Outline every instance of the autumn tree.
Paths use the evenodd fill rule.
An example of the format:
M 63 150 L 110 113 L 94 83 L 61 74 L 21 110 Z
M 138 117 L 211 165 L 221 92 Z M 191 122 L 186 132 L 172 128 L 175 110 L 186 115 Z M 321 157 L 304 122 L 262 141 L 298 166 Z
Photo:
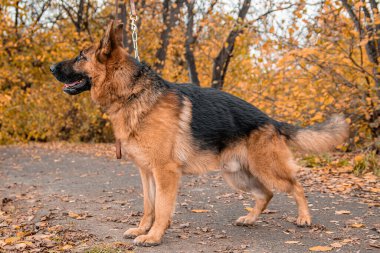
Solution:
M 277 119 L 299 125 L 307 125 L 323 121 L 334 113 L 343 113 L 351 120 L 352 134 L 350 144 L 341 149 L 374 148 L 379 140 L 379 92 L 378 69 L 379 37 L 378 4 L 374 1 L 351 0 L 325 1 L 288 0 L 282 1 L 268 0 L 249 1 L 191 0 L 136 0 L 140 58 L 154 67 L 166 79 L 176 82 L 191 82 L 199 86 L 220 88 L 246 100 Z M 18 142 L 31 140 L 42 141 L 60 140 L 83 141 L 112 141 L 112 132 L 106 116 L 93 105 L 86 93 L 73 98 L 62 94 L 60 85 L 51 76 L 48 68 L 51 63 L 76 56 L 79 51 L 99 39 L 107 23 L 115 17 L 115 9 L 118 9 L 118 18 L 126 23 L 123 40 L 129 52 L 133 54 L 130 26 L 128 0 L 118 0 L 118 7 L 113 0 L 102 1 L 84 0 L 73 1 L 49 0 L 34 1 L 26 0 L 11 1 L 5 0 L 0 7 L 2 18 L 0 40 L 0 143 Z

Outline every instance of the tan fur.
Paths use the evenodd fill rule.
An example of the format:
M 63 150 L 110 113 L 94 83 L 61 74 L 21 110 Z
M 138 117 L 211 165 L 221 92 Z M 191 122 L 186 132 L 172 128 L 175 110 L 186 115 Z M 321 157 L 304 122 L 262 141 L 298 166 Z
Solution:
M 289 144 L 295 146 L 300 149 L 305 151 L 316 152 L 322 152 L 331 150 L 338 145 L 344 142 L 348 138 L 349 132 L 349 127 L 343 116 L 337 115 L 328 120 L 317 127 L 313 127 L 302 129 L 296 134 L 296 136 L 289 141 Z

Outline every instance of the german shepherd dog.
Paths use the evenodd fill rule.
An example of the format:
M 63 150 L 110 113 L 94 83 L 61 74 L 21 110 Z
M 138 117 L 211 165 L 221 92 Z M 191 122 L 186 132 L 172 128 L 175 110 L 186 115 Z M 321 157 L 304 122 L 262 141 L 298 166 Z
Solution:
M 144 203 L 144 213 L 138 227 L 129 229 L 124 234 L 126 238 L 134 238 L 135 245 L 150 246 L 160 244 L 165 231 L 170 224 L 180 180 L 182 174 L 200 174 L 208 171 L 219 170 L 228 184 L 236 189 L 251 193 L 255 200 L 255 207 L 245 216 L 239 217 L 236 221 L 236 225 L 249 225 L 253 224 L 272 198 L 274 189 L 292 194 L 298 206 L 297 226 L 311 225 L 311 219 L 303 188 L 295 177 L 297 169 L 289 147 L 293 146 L 306 151 L 320 152 L 329 150 L 342 143 L 348 136 L 348 126 L 343 117 L 337 116 L 321 124 L 303 128 L 274 120 L 252 105 L 230 94 L 211 88 L 201 88 L 191 84 L 174 84 L 163 79 L 145 63 L 141 63 L 130 56 L 122 46 L 122 38 L 123 24 L 111 22 L 108 26 L 103 37 L 99 43 L 83 50 L 76 58 L 60 62 L 50 67 L 51 71 L 58 81 L 65 83 L 63 91 L 73 96 L 89 89 L 93 101 L 106 111 L 112 123 L 115 137 L 121 141 L 123 153 L 128 155 L 139 168 L 143 187 Z

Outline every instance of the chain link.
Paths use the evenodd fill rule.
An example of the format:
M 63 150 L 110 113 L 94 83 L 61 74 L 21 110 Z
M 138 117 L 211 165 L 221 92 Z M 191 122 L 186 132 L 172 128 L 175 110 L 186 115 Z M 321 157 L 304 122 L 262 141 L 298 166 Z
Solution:
M 131 23 L 132 36 L 133 46 L 135 54 L 135 58 L 140 62 L 139 52 L 138 49 L 138 38 L 137 27 L 136 22 L 138 19 L 137 15 L 132 15 L 131 13 L 130 17 Z

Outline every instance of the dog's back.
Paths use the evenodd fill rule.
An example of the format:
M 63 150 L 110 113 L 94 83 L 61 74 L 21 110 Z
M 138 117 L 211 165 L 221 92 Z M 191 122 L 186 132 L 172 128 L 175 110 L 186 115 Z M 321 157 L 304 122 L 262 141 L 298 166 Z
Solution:
M 245 138 L 254 131 L 266 126 L 272 126 L 276 129 L 278 133 L 286 138 L 288 144 L 305 151 L 320 152 L 327 151 L 340 144 L 348 137 L 348 125 L 342 116 L 335 116 L 323 123 L 304 128 L 297 127 L 290 124 L 277 121 L 271 118 L 259 109 L 245 101 L 237 97 L 225 92 L 211 88 L 203 88 L 189 84 L 177 84 L 167 83 L 168 88 L 177 93 L 181 101 L 186 98 L 191 102 L 192 115 L 191 124 L 192 136 L 196 141 L 200 148 L 220 152 L 230 144 L 240 139 Z

